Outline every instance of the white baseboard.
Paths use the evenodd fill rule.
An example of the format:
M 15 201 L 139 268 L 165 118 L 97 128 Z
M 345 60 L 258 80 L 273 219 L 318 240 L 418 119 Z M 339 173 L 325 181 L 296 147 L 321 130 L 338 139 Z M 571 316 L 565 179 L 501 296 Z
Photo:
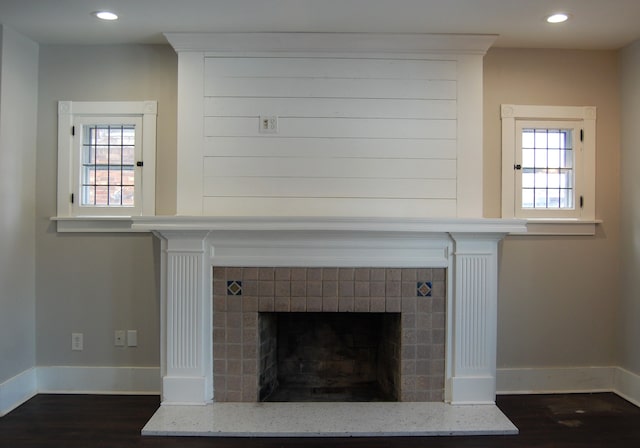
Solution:
M 4 416 L 37 394 L 37 373 L 35 368 L 31 368 L 0 384 L 0 417 Z
M 506 368 L 497 370 L 497 394 L 527 394 L 560 393 L 597 392 L 614 391 L 614 377 L 617 367 L 567 367 L 563 368 Z
M 565 368 L 510 368 L 497 370 L 497 394 L 522 394 L 598 392 L 613 392 L 634 404 L 640 407 L 640 376 L 621 367 L 569 367 Z
M 38 393 L 71 393 L 104 394 L 153 395 L 160 394 L 161 384 L 160 367 L 99 367 L 77 366 L 51 366 L 49 367 L 37 367 Z
M 616 369 L 614 376 L 614 392 L 615 392 L 622 397 L 640 407 L 640 375 L 631 372 L 620 367 Z

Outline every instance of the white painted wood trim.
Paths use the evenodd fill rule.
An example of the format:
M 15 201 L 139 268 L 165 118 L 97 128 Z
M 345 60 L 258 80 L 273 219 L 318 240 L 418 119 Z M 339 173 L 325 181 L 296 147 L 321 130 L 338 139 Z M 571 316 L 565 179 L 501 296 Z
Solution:
M 613 380 L 616 367 L 557 367 L 553 368 L 502 368 L 497 370 L 497 394 L 527 394 L 560 393 L 602 392 L 614 390 Z
M 482 73 L 483 61 L 482 56 L 464 56 L 458 58 L 458 73 L 457 84 L 458 88 L 457 107 L 458 114 L 457 123 L 457 217 L 462 218 L 477 218 L 483 216 L 483 130 L 482 126 L 483 106 L 483 78 Z
M 613 379 L 613 390 L 620 396 L 640 407 L 640 375 L 627 370 L 621 367 L 617 367 L 614 372 Z
M 161 280 L 162 309 L 161 314 L 162 318 L 161 331 L 163 354 L 161 358 L 162 386 L 162 403 L 207 403 L 213 399 L 212 339 L 211 335 L 212 319 L 211 270 L 205 242 L 210 231 L 179 231 L 165 230 L 153 232 L 163 240 L 161 244 L 163 251 L 161 265 L 163 276 Z
M 300 32 L 298 33 L 165 33 L 164 35 L 175 50 L 179 52 L 218 52 L 222 53 L 257 52 L 324 52 L 343 53 L 347 52 L 408 53 L 449 53 L 484 54 L 499 36 L 490 34 L 440 34 L 346 33 L 312 33 Z
M 204 54 L 200 52 L 191 53 L 187 52 L 178 54 L 178 68 L 177 145 L 178 149 L 177 154 L 177 207 L 176 214 L 181 215 L 202 215 L 202 207 L 203 175 L 202 166 L 204 142 Z
M 42 366 L 37 368 L 38 393 L 69 393 L 148 395 L 156 395 L 160 393 L 160 369 L 156 367 L 120 367 L 106 366 L 102 367 L 82 366 Z
M 36 368 L 31 368 L 11 378 L 0 384 L 0 417 L 4 416 L 37 394 L 38 390 L 38 383 L 37 379 Z

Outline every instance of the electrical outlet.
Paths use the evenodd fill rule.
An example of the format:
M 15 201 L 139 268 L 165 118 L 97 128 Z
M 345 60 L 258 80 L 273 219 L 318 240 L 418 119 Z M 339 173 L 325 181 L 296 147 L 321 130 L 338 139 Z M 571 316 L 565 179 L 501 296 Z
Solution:
M 115 346 L 124 347 L 125 345 L 125 330 L 116 330 L 115 333 L 114 338 L 114 342 Z
M 71 347 L 72 351 L 82 351 L 83 349 L 83 333 L 72 333 L 71 338 Z
M 127 333 L 127 346 L 130 347 L 136 347 L 137 345 L 137 330 L 128 330 Z

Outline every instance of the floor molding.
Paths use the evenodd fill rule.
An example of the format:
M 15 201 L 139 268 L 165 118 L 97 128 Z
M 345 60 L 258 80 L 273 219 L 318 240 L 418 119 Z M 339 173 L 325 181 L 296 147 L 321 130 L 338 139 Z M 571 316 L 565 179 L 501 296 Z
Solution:
M 614 377 L 617 367 L 561 367 L 557 368 L 508 368 L 498 369 L 496 380 L 498 394 L 527 394 L 560 393 L 601 392 L 609 392 L 614 391 Z
M 639 407 L 640 407 L 640 376 L 620 367 L 617 367 L 614 376 L 613 391 L 623 398 Z
M 36 368 L 31 368 L 19 374 L 0 384 L 0 417 L 4 416 L 34 396 L 38 393 L 37 384 L 37 375 Z
M 38 393 L 77 393 L 100 394 L 160 394 L 161 386 L 160 367 L 99 367 L 77 366 L 51 366 L 47 367 L 38 367 Z

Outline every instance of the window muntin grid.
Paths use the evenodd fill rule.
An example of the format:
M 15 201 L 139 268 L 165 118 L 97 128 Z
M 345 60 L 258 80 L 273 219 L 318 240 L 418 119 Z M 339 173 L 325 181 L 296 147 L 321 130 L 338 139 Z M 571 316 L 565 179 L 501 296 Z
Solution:
M 521 208 L 526 209 L 575 209 L 575 186 L 574 163 L 575 152 L 573 142 L 573 129 L 551 128 L 531 128 L 527 127 L 522 129 L 521 136 L 521 153 L 522 157 L 521 170 Z
M 109 207 L 135 207 L 135 158 L 136 126 L 132 124 L 92 124 L 83 126 L 80 202 L 80 206 Z

